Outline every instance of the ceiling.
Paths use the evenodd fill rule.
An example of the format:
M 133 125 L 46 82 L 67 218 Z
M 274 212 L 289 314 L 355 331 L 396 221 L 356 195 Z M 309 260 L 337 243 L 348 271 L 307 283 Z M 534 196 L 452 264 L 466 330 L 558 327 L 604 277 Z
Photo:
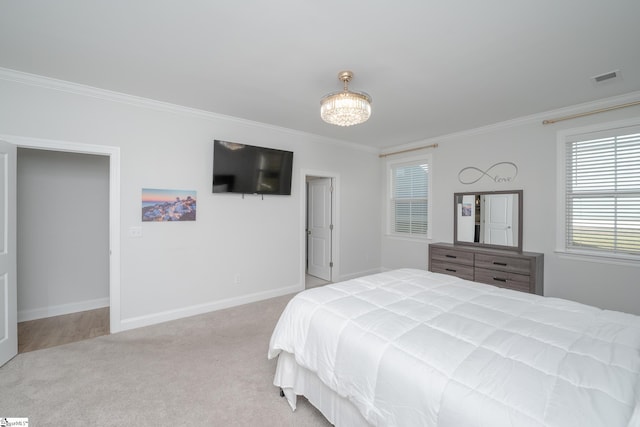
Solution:
M 9 0 L 0 2 L 0 67 L 26 72 L 283 127 L 382 149 L 640 90 L 640 0 L 471 0 L 449 1 L 419 0 L 270 0 L 109 0 Z M 355 73 L 350 89 L 369 93 L 373 99 L 371 118 L 365 124 L 343 128 L 324 123 L 319 116 L 319 101 L 324 94 L 342 89 L 336 74 L 347 68 Z M 597 85 L 591 77 L 619 69 L 620 77 Z

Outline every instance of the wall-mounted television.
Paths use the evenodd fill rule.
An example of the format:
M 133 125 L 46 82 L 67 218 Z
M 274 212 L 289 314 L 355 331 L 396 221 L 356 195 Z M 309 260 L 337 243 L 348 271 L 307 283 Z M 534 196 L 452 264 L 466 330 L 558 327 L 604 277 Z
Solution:
M 293 152 L 219 140 L 214 140 L 213 161 L 213 193 L 269 194 L 278 195 L 291 195 Z

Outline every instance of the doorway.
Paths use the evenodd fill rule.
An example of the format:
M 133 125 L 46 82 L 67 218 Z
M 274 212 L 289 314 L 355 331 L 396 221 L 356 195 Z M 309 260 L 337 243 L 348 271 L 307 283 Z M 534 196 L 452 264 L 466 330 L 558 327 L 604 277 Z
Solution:
M 2 175 L 3 181 L 0 187 L 7 190 L 2 200 L 6 202 L 0 211 L 4 214 L 9 213 L 5 218 L 10 230 L 15 230 L 16 219 L 11 212 L 15 212 L 15 190 L 16 186 L 15 161 L 17 147 L 77 153 L 95 154 L 109 157 L 109 318 L 109 329 L 111 333 L 122 331 L 120 315 L 120 147 L 81 144 L 69 142 L 9 135 L 0 135 L 0 144 L 5 162 L 9 167 Z M 15 274 L 10 274 L 7 280 L 0 284 L 5 290 L 4 294 L 9 296 L 0 309 L 0 321 L 4 326 L 5 335 L 0 340 L 0 366 L 17 354 L 18 350 L 17 306 Z M 9 257 L 7 265 L 0 263 L 4 271 L 14 272 L 16 268 L 15 243 L 15 233 L 9 233 L 5 253 L 9 250 Z
M 304 280 L 305 288 L 320 286 L 332 282 L 336 276 L 336 225 L 337 221 L 336 208 L 337 176 L 327 173 L 306 173 L 304 177 L 305 189 L 304 193 L 305 207 L 305 239 Z
M 23 148 L 17 149 L 17 270 L 18 353 L 45 348 L 107 334 L 109 329 L 109 158 L 101 155 Z
M 11 135 L 0 135 L 0 139 L 6 141 L 8 145 L 14 147 L 14 157 L 16 147 L 74 153 L 81 153 L 105 156 L 109 157 L 109 228 L 108 246 L 109 266 L 109 327 L 110 333 L 122 331 L 121 319 L 120 294 L 120 147 L 92 145 Z M 3 340 L 12 345 L 7 346 L 7 352 L 2 354 L 0 364 L 7 361 L 17 353 L 17 327 L 6 324 L 6 328 L 10 333 L 8 338 Z M 16 298 L 8 300 L 4 311 L 3 319 L 9 319 L 15 326 L 17 322 L 17 307 Z M 9 282 L 6 287 L 15 295 L 15 280 Z M 8 182 L 8 188 L 15 186 L 15 182 Z M 15 268 L 15 256 L 12 267 Z M 10 174 L 6 175 L 11 178 Z

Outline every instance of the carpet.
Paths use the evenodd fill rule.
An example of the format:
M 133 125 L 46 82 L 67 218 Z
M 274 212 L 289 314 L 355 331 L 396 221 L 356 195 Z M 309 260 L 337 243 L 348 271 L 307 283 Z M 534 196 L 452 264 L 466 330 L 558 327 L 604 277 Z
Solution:
M 267 360 L 268 341 L 280 314 L 292 295 L 288 295 L 232 308 L 56 347 L 20 354 L 0 369 L 0 417 L 28 417 L 31 426 L 326 426 L 330 425 L 320 413 L 303 398 L 299 400 L 298 408 L 294 413 L 272 383 L 275 370 L 275 360 Z

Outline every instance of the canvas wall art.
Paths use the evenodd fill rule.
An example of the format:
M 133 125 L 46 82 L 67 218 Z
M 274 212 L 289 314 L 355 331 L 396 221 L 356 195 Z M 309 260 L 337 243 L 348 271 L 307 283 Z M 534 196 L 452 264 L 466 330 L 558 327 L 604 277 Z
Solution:
M 196 221 L 196 191 L 184 190 L 158 189 L 150 189 L 142 188 L 142 221 L 149 222 L 184 221 Z

